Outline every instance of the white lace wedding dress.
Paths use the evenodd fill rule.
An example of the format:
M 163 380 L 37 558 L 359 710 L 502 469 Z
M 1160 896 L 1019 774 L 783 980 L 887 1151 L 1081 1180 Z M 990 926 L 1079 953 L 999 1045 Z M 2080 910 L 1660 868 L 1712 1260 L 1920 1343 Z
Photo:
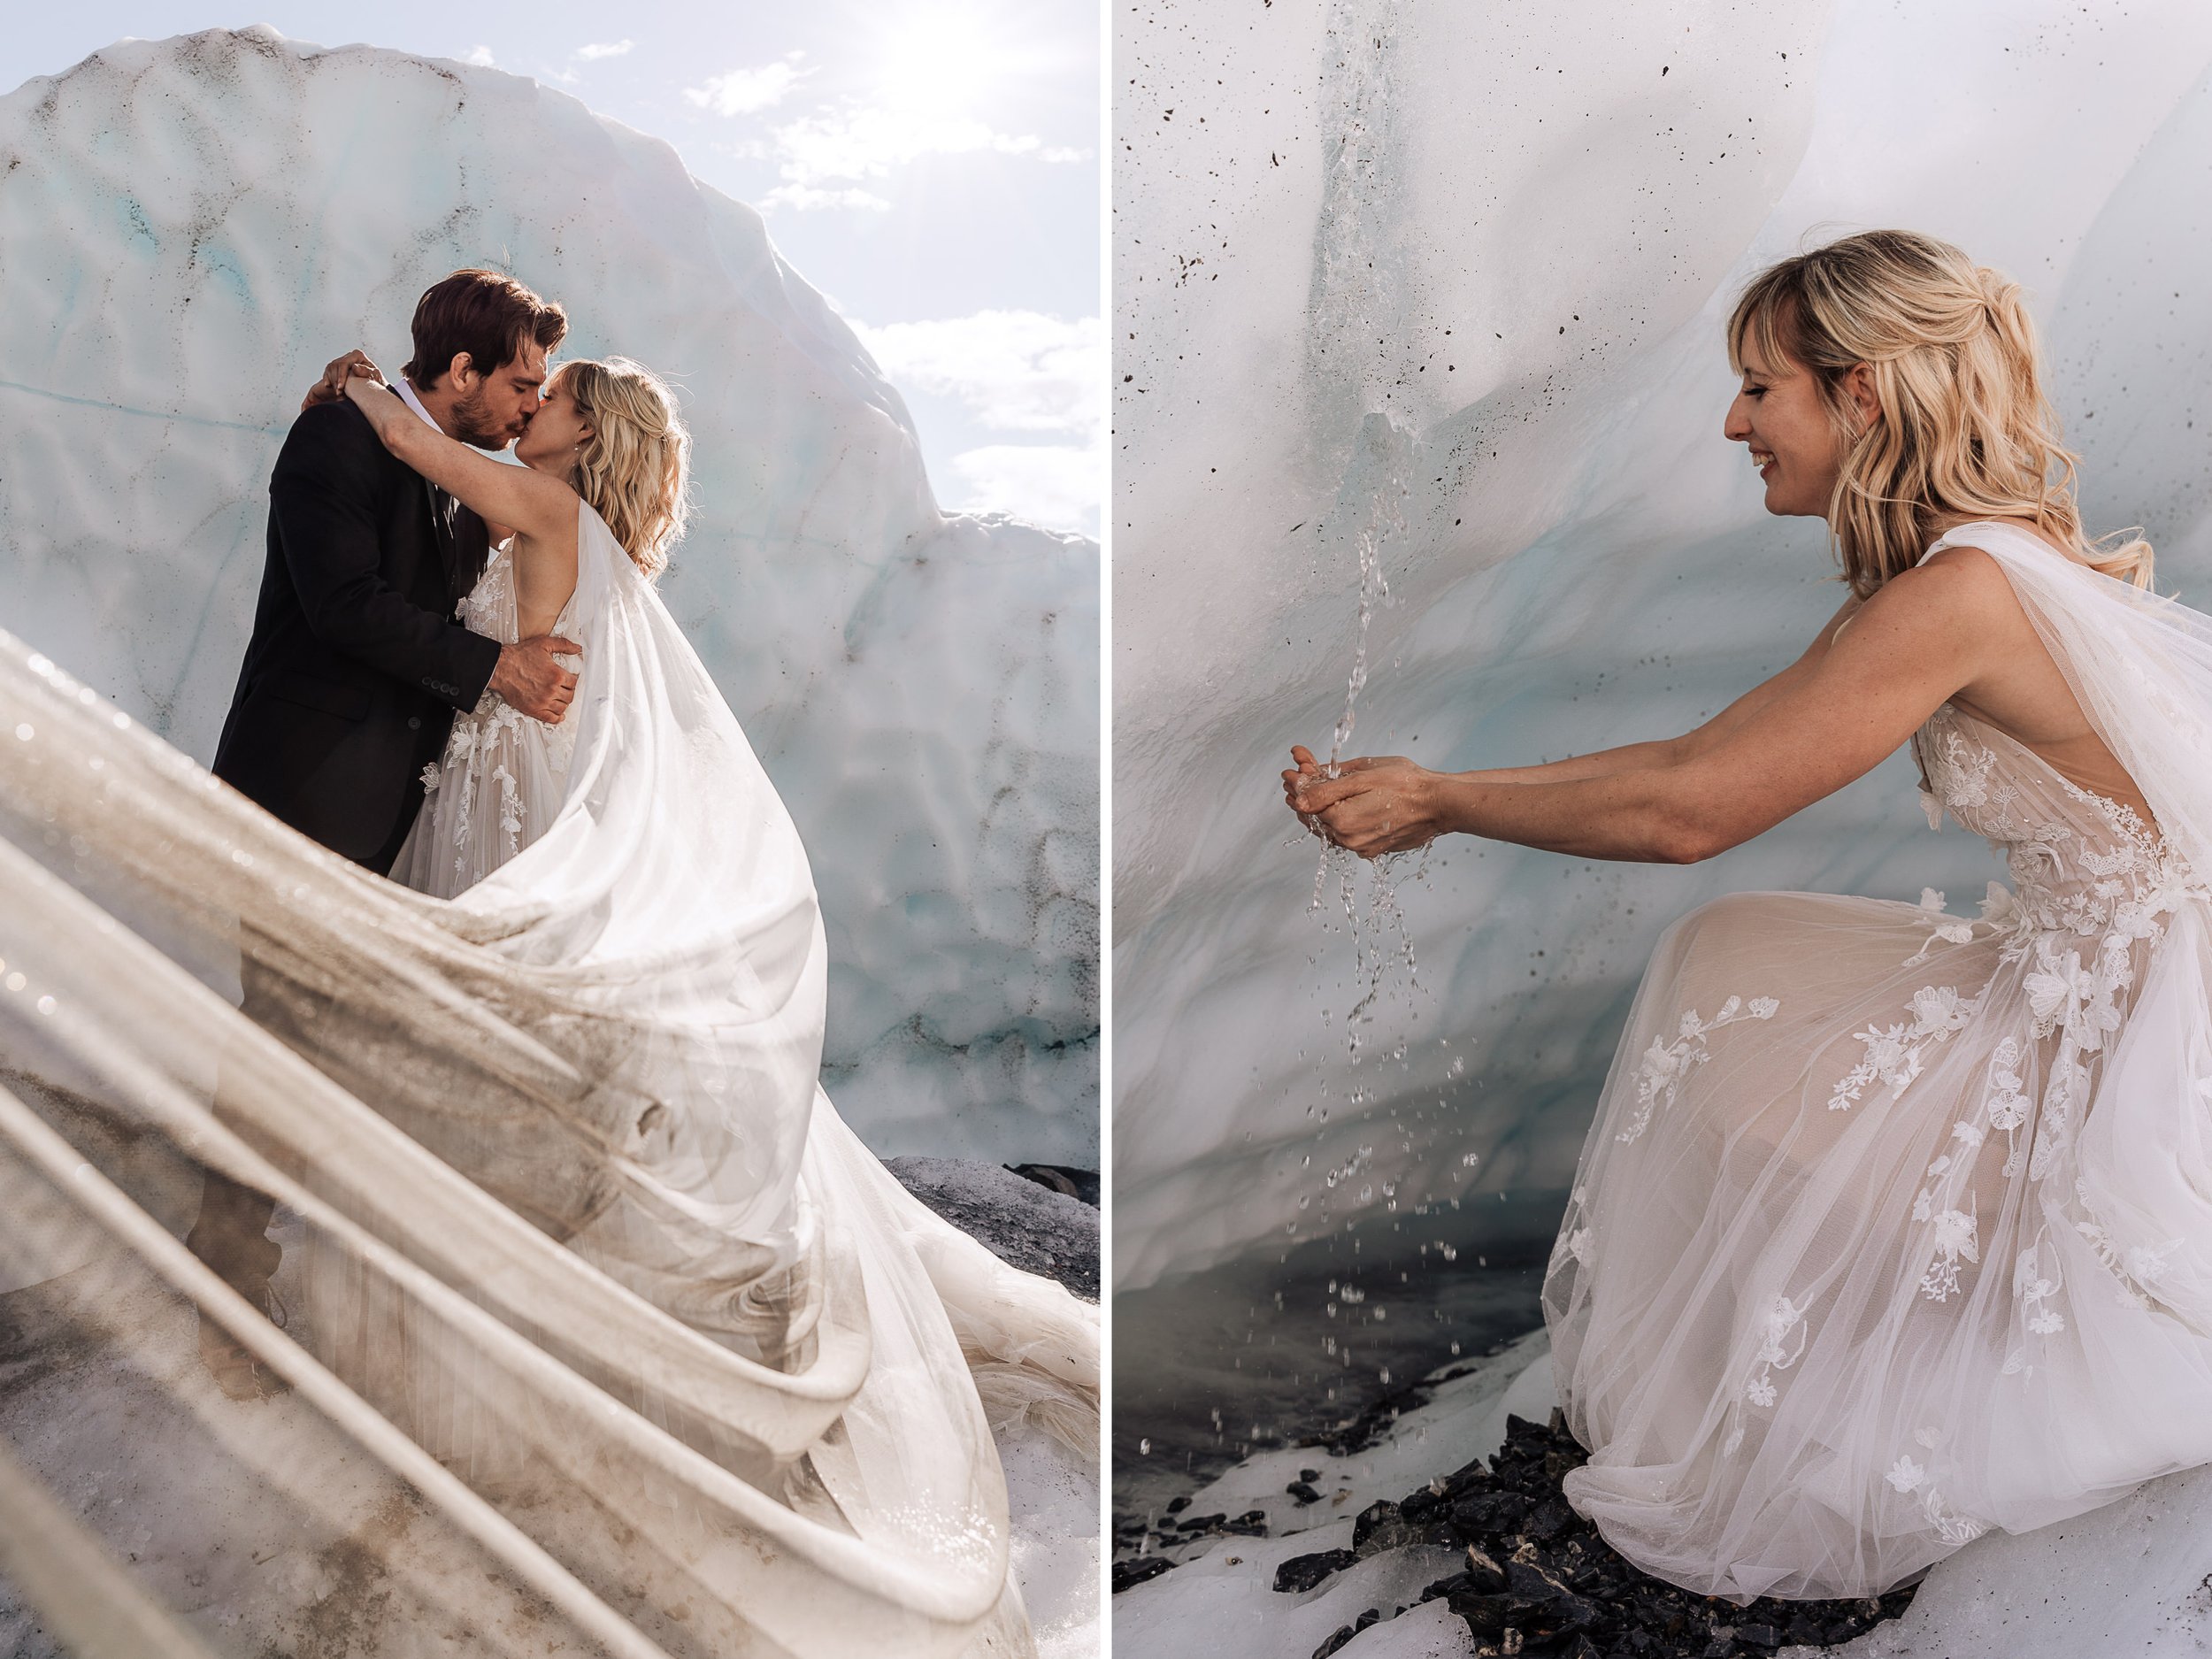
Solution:
M 726 703 L 651 588 L 588 507 L 568 625 L 585 654 L 565 740 L 479 711 L 441 776 L 417 850 L 442 879 L 489 872 L 442 902 L 372 876 L 273 820 L 11 638 L 0 644 L 0 1512 L 39 1518 L 0 1532 L 0 1631 L 19 1593 L 63 1640 L 118 1651 L 797 1656 L 1026 1655 L 1033 1643 L 1012 1577 L 1007 1491 L 991 1431 L 1022 1419 L 1096 1455 L 1097 1313 L 1054 1283 L 1016 1271 L 910 1198 L 841 1123 L 818 1083 L 826 996 L 824 933 L 803 847 Z M 179 1242 L 209 1166 L 277 1197 L 292 1326 L 279 1331 Z M 227 1400 L 195 1358 L 202 1313 L 227 1327 L 289 1392 L 257 1403 Z M 258 1024 L 220 993 L 244 971 Z M 472 603 L 509 603 L 496 565 Z
M 473 710 L 457 715 L 444 755 L 424 771 L 426 800 L 395 862 L 390 879 L 437 897 L 452 898 L 512 857 L 557 816 L 565 796 L 577 731 L 572 718 L 552 726 L 530 718 L 488 690 Z M 483 572 L 460 608 L 459 619 L 473 633 L 507 644 L 520 639 L 511 542 L 494 549 Z M 549 632 L 565 638 L 576 624 L 573 595 Z
M 1719 1596 L 1855 1597 L 1891 1588 L 1992 1527 L 2024 1532 L 2112 1501 L 2148 1478 L 2212 1459 L 2212 620 L 2087 571 L 2016 526 L 1969 524 L 1944 537 L 1993 554 L 2094 726 L 2158 819 L 2076 787 L 2009 736 L 1947 704 L 1916 736 L 1932 822 L 1944 810 L 1990 841 L 2010 871 L 1972 916 L 1955 915 L 1932 891 L 1915 904 L 1806 894 L 1741 894 L 1700 908 L 1665 934 L 1643 979 L 1586 1148 L 1544 1292 L 1557 1374 L 1572 1430 L 1593 1454 L 1566 1494 L 1629 1559 L 1662 1578 Z

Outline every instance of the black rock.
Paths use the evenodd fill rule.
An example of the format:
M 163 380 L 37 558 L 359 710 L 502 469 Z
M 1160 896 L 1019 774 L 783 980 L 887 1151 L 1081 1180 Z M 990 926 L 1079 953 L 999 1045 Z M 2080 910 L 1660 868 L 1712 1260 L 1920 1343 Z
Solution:
M 1463 1618 L 1472 1634 L 1479 1640 L 1499 1637 L 1517 1611 L 1517 1600 L 1509 1594 L 1486 1594 L 1461 1593 L 1447 1598 L 1449 1610 Z
M 1340 1627 L 1315 1649 L 1311 1659 L 1328 1659 L 1352 1640 L 1357 1632 L 1352 1625 L 1348 1624 Z
M 1529 1538 L 1546 1542 L 1555 1540 L 1567 1531 L 1575 1519 L 1574 1513 L 1562 1498 L 1548 1498 L 1537 1505 L 1522 1524 L 1522 1530 Z
M 1424 1526 L 1408 1520 L 1396 1505 L 1385 1502 L 1369 1506 L 1356 1523 L 1355 1548 L 1362 1557 L 1420 1545 L 1452 1546 L 1456 1542 L 1448 1527 L 1440 1520 Z
M 1747 1623 L 1736 1626 L 1736 1636 L 1743 1642 L 1763 1648 L 1772 1649 L 1779 1647 L 1784 1640 L 1782 1632 L 1771 1624 L 1763 1623 Z
M 1340 1548 L 1291 1558 L 1281 1563 L 1277 1570 L 1272 1586 L 1277 1593 L 1302 1593 L 1311 1590 L 1335 1573 L 1356 1563 L 1359 1558 L 1354 1551 Z
M 1418 1525 L 1444 1518 L 1447 1507 L 1445 1501 L 1425 1486 L 1407 1495 L 1398 1502 L 1400 1512 L 1406 1521 Z
M 1359 1513 L 1355 1522 L 1354 1548 L 1362 1556 L 1374 1552 L 1370 1544 L 1386 1532 L 1402 1530 L 1402 1519 L 1400 1506 L 1388 1501 L 1379 1501 Z M 1375 1548 L 1388 1548 L 1387 1543 Z
M 1509 1576 L 1505 1569 L 1489 1555 L 1475 1546 L 1470 1546 L 1465 1553 L 1470 1565 L 1465 1575 L 1474 1591 L 1483 1594 L 1493 1594 L 1503 1591 L 1509 1584 Z
M 1382 1617 L 1379 1609 L 1372 1608 L 1365 1610 L 1356 1619 L 1354 1627 L 1356 1632 L 1364 1630 L 1379 1622 Z
M 1110 1578 L 1111 1593 L 1117 1594 L 1171 1571 L 1177 1563 L 1163 1556 L 1152 1555 L 1113 1563 Z
M 1321 1471 L 1314 1469 L 1301 1469 L 1298 1479 L 1302 1482 L 1310 1483 L 1319 1479 Z
M 1517 1615 L 1525 1608 L 1532 1617 L 1525 1621 L 1517 1617 L 1513 1622 L 1548 1632 L 1564 1632 L 1585 1630 L 1598 1620 L 1596 1605 L 1576 1594 L 1563 1580 L 1544 1567 L 1517 1558 L 1507 1562 L 1508 1594 L 1516 1603 Z
M 1171 1499 L 1165 1507 L 1168 1514 L 1179 1514 L 1190 1506 L 1192 1500 L 1191 1495 L 1184 1494 Z
M 1269 1534 L 1264 1510 L 1255 1509 L 1224 1524 L 1221 1530 L 1229 1534 L 1263 1538 Z
M 1320 1501 L 1321 1494 L 1306 1480 L 1302 1479 L 1289 1485 L 1286 1489 L 1286 1494 L 1294 1497 L 1302 1507 Z
M 1003 1166 L 924 1156 L 904 1156 L 887 1160 L 887 1168 L 914 1196 L 1013 1266 L 1054 1279 L 1087 1301 L 1098 1301 L 1100 1211 L 1093 1204 L 1037 1183 Z
M 1432 1583 L 1425 1588 L 1418 1598 L 1418 1602 L 1423 1603 L 1434 1600 L 1447 1598 L 1455 1594 L 1472 1594 L 1478 1593 L 1471 1574 L 1462 1572 Z
M 1455 1502 L 1449 1512 L 1449 1524 L 1457 1533 L 1470 1540 L 1507 1533 L 1517 1530 L 1531 1508 L 1530 1501 L 1520 1493 L 1491 1491 L 1475 1493 Z
M 1002 1166 L 1010 1171 L 1048 1189 L 1075 1199 L 1094 1209 L 1099 1208 L 1101 1198 L 1101 1175 L 1099 1171 L 1068 1166 L 1036 1164 Z

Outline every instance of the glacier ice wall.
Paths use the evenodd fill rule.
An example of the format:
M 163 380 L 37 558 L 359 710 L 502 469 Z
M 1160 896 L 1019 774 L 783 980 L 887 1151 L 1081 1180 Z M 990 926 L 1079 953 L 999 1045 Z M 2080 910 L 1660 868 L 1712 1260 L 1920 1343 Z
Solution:
M 499 264 L 570 309 L 569 356 L 624 352 L 672 376 L 696 440 L 696 513 L 665 590 L 794 811 L 810 848 L 831 936 L 830 1084 L 841 1109 L 879 1151 L 1089 1162 L 1097 1148 L 1097 555 L 1094 543 L 1017 523 L 938 512 L 904 407 L 843 321 L 774 251 L 757 214 L 689 178 L 673 150 L 522 77 L 357 46 L 324 52 L 259 28 L 119 44 L 0 100 L 0 620 L 204 762 L 229 701 L 262 564 L 266 476 L 300 395 L 328 357 L 359 342 L 387 365 L 403 361 L 415 296 L 458 265 Z
M 1314 845 L 1293 840 L 1275 776 L 1294 741 L 1325 750 L 1355 656 L 1363 537 L 1380 565 L 1352 752 L 1399 752 L 1450 769 L 1532 762 L 1682 731 L 1794 657 L 1839 599 L 1819 525 L 1765 518 L 1742 453 L 1718 433 L 1731 388 L 1719 330 L 1735 291 L 1762 263 L 1854 227 L 1901 224 L 1951 238 L 2033 290 L 2096 528 L 2143 523 L 2162 550 L 2162 586 L 2211 608 L 2212 266 L 2212 12 L 2177 0 L 2124 9 L 2041 0 L 1785 5 L 1468 7 L 1446 0 L 1285 0 L 1259 10 L 1175 1 L 1122 15 L 1117 48 L 1114 868 L 1116 1279 L 1125 1287 L 1325 1230 L 1365 1210 L 1565 1187 L 1637 974 L 1659 929 L 1690 905 L 1730 888 L 1829 888 L 1913 900 L 1927 884 L 1963 909 L 1999 872 L 1978 841 L 1927 835 L 1901 758 L 1723 859 L 1693 869 L 1596 865 L 1463 839 L 1400 889 L 1419 979 L 1386 987 L 1352 1064 L 1342 1023 L 1359 990 L 1333 886 L 1317 918 Z

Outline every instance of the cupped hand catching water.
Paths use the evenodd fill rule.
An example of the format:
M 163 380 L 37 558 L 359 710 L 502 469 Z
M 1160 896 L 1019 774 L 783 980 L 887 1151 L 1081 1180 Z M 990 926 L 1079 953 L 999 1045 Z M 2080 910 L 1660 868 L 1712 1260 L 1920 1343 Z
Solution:
M 1443 818 L 1440 775 L 1398 756 L 1354 758 L 1323 764 L 1302 744 L 1292 749 L 1294 767 L 1283 772 L 1286 803 L 1310 830 L 1364 858 L 1420 848 L 1454 826 Z

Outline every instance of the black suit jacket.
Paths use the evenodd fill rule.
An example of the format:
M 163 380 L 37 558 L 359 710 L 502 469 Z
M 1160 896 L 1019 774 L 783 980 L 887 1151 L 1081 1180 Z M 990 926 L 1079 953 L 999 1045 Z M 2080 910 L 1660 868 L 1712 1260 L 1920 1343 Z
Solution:
M 428 482 L 389 455 L 358 408 L 345 399 L 305 410 L 292 425 L 272 475 L 265 571 L 238 687 L 214 757 L 213 772 L 293 827 L 378 873 L 388 872 L 422 802 L 421 771 L 442 754 L 456 710 L 473 709 L 486 688 L 501 648 L 454 620 L 457 604 L 483 571 L 488 539 L 482 519 L 453 503 L 451 529 L 440 521 Z

